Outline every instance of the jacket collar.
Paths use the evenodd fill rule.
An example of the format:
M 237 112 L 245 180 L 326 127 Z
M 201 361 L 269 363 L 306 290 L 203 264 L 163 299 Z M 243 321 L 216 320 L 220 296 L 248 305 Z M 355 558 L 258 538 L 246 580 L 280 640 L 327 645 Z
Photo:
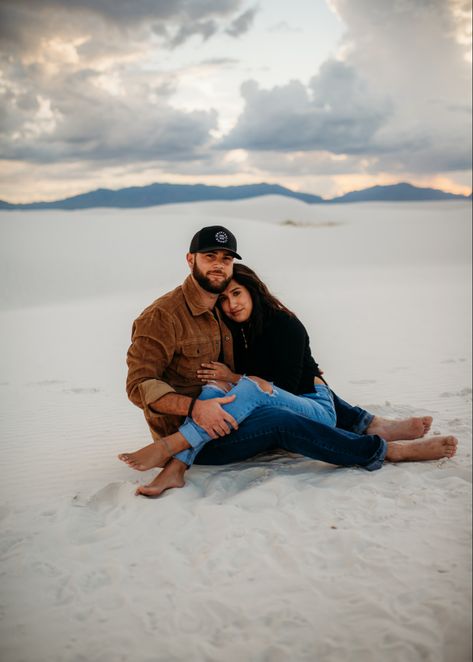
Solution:
M 197 316 L 210 311 L 208 307 L 203 304 L 201 298 L 199 289 L 192 277 L 189 275 L 184 282 L 182 286 L 183 295 L 190 310 L 193 316 Z

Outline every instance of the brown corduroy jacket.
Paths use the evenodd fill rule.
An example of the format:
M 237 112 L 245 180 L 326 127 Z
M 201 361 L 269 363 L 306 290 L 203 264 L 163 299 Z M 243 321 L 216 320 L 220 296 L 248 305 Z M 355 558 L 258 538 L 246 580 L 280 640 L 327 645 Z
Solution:
M 156 439 L 175 432 L 184 419 L 180 416 L 156 413 L 150 409 L 149 405 L 168 393 L 173 392 L 193 397 L 199 394 L 202 384 L 195 373 L 202 363 L 222 359 L 233 370 L 233 351 L 231 334 L 221 318 L 217 309 L 210 311 L 202 304 L 198 287 L 189 275 L 182 285 L 154 301 L 134 322 L 132 330 L 132 343 L 127 353 L 128 374 L 126 387 L 129 399 L 143 410 L 152 435 Z

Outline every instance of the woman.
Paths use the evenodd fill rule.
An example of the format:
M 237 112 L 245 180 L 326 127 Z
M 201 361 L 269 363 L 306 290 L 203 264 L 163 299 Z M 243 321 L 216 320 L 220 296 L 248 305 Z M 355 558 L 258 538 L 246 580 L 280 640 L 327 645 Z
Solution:
M 218 305 L 225 316 L 233 335 L 236 373 L 221 363 L 203 364 L 197 375 L 207 385 L 203 389 L 199 399 L 215 398 L 224 393 L 237 395 L 236 400 L 224 406 L 240 423 L 257 407 L 268 405 L 284 408 L 326 424 L 335 425 L 334 402 L 337 410 L 337 426 L 361 435 L 374 425 L 374 416 L 356 407 L 352 407 L 329 391 L 311 354 L 308 334 L 298 318 L 272 295 L 264 284 L 252 270 L 242 265 L 234 265 L 233 279 L 219 299 Z M 182 474 L 211 437 L 191 419 L 187 419 L 178 432 L 134 453 L 118 455 L 120 459 L 133 468 L 141 471 L 162 466 L 173 456 L 182 463 Z M 389 441 L 422 437 L 431 426 L 431 416 L 405 422 L 412 429 L 399 429 L 393 434 L 388 430 L 374 432 Z M 146 492 L 146 485 L 136 493 L 155 495 L 162 491 L 159 485 Z M 431 451 L 409 459 L 435 459 Z M 255 374 L 259 377 L 244 377 L 245 373 Z M 454 443 L 448 453 L 454 455 Z M 180 478 L 173 487 L 184 483 Z M 189 446 L 188 450 L 178 451 Z

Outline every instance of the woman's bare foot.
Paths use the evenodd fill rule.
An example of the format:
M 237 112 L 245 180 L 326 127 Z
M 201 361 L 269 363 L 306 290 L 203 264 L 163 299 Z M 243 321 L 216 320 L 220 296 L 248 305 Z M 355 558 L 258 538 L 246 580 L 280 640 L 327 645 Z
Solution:
M 183 487 L 185 483 L 184 479 L 184 475 L 187 468 L 187 465 L 173 458 L 156 477 L 152 482 L 147 485 L 139 486 L 136 490 L 135 495 L 143 495 L 149 497 L 156 497 L 163 493 L 166 489 Z
M 454 456 L 456 452 L 458 441 L 454 436 L 437 436 L 426 439 L 412 440 L 394 441 L 387 446 L 386 460 L 391 462 L 412 461 L 435 460 L 447 457 L 450 458 Z
M 373 420 L 366 430 L 366 434 L 375 434 L 380 436 L 387 441 L 410 440 L 421 438 L 430 430 L 433 420 L 431 416 L 416 417 L 400 420 L 393 420 L 375 416 Z

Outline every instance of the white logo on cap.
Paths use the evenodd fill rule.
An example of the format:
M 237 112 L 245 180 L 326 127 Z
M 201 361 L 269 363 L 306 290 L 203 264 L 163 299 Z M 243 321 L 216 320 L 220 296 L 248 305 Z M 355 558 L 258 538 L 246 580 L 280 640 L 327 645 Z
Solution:
M 218 231 L 215 236 L 216 241 L 220 243 L 227 243 L 228 239 L 228 238 L 227 234 L 223 231 Z

